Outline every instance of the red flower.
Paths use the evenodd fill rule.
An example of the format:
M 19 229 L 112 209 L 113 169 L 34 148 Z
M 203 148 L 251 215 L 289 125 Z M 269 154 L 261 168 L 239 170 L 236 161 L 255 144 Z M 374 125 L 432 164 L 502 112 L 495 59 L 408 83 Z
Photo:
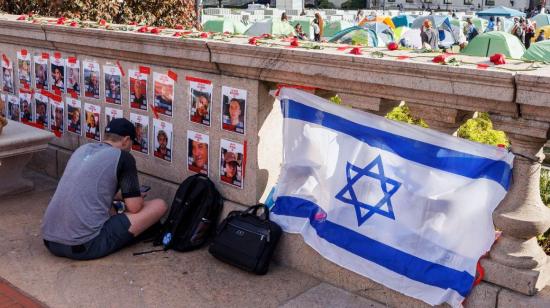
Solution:
M 66 19 L 63 17 L 59 18 L 58 17 L 57 24 L 58 25 L 64 25 Z
M 200 34 L 200 37 L 203 38 L 208 38 L 209 36 L 209 34 L 205 32 L 204 32 Z
M 175 29 L 180 30 L 184 30 L 184 26 L 180 24 L 177 24 L 175 27 Z
M 399 48 L 398 44 L 394 42 L 390 42 L 387 46 L 388 50 L 393 51 L 393 50 L 397 50 Z
M 223 33 L 223 34 L 228 35 L 232 34 L 230 33 L 232 32 L 226 31 L 224 32 Z
M 70 24 L 71 27 L 77 27 L 78 25 L 79 24 L 75 21 L 72 21 Z
M 490 60 L 493 64 L 498 65 L 506 64 L 505 57 L 503 54 L 497 53 L 490 57 Z
M 137 26 L 137 22 L 130 22 L 129 25 L 132 26 Z
M 102 19 L 100 19 L 99 24 L 103 26 L 105 26 L 107 24 L 106 20 Z
M 180 32 L 176 32 L 172 35 L 175 37 L 181 37 L 182 35 L 182 33 Z
M 139 28 L 138 28 L 137 32 L 142 33 L 147 33 L 149 31 L 147 26 L 143 26 Z
M 268 39 L 272 39 L 274 37 L 270 34 L 264 34 L 260 37 Z
M 256 45 L 258 44 L 257 39 L 256 37 L 251 37 L 248 41 L 248 43 L 252 45 Z
M 362 55 L 361 48 L 359 47 L 354 47 L 350 52 L 350 54 L 358 55 Z
M 296 38 L 295 37 L 292 41 L 291 39 L 290 46 L 294 47 L 298 47 L 299 45 L 298 39 Z
M 159 28 L 154 28 L 152 29 L 151 29 L 150 33 L 155 34 L 159 34 L 162 30 Z
M 448 55 L 446 54 L 442 54 L 437 56 L 432 59 L 432 62 L 437 63 L 444 63 Z
M 21 15 L 16 19 L 19 21 L 23 21 L 27 19 L 27 16 L 25 15 Z

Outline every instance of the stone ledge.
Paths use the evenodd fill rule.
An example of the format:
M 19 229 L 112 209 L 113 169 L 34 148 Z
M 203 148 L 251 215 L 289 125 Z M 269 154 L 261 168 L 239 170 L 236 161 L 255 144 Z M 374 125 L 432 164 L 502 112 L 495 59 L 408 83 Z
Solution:
M 501 308 L 513 307 L 514 308 L 545 308 L 550 307 L 550 289 L 546 288 L 541 292 L 534 296 L 528 296 L 521 294 L 505 289 L 500 292 L 498 298 L 498 307 Z
M 548 284 L 548 265 L 535 270 L 524 270 L 511 268 L 496 262 L 489 258 L 481 258 L 481 264 L 485 270 L 485 275 L 483 279 L 484 280 L 492 283 L 526 295 L 534 295 Z

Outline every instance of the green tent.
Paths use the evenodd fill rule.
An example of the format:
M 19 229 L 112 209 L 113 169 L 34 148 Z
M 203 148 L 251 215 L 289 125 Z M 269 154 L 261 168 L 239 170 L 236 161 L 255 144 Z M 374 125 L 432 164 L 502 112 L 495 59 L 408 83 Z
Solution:
M 228 32 L 234 34 L 242 34 L 246 32 L 247 28 L 242 22 L 229 19 L 212 19 L 205 22 L 203 26 L 204 31 L 209 32 L 217 32 L 221 33 Z
M 324 32 L 323 36 L 328 37 L 332 37 L 337 33 L 354 25 L 352 24 L 354 23 L 350 22 L 341 20 L 336 20 L 334 21 L 326 21 L 324 27 Z
M 296 27 L 296 24 L 300 24 L 305 34 L 309 37 L 313 37 L 313 28 L 311 22 L 312 24 L 313 19 L 312 17 L 308 17 L 302 16 L 304 17 L 291 17 L 293 18 L 289 22 L 292 27 Z
M 535 61 L 546 62 L 550 62 L 550 40 L 544 40 L 546 41 L 541 41 L 536 43 L 532 43 L 530 47 L 524 54 L 522 58 L 526 60 Z
M 294 35 L 294 29 L 289 22 L 283 22 L 278 19 L 268 19 L 264 20 L 258 21 L 252 24 L 245 33 L 246 35 L 253 36 L 259 36 L 264 34 L 279 35 Z
M 525 51 L 525 48 L 518 38 L 511 34 L 499 31 L 492 31 L 487 33 L 479 34 L 460 52 L 467 55 L 484 57 L 488 57 L 496 53 L 504 54 L 507 57 L 517 59 L 521 58 Z

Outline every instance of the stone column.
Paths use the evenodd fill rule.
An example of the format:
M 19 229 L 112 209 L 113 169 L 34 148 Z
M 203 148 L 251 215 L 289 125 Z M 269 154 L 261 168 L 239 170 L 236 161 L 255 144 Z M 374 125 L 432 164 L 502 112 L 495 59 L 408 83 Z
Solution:
M 454 109 L 450 108 L 438 107 L 415 103 L 407 103 L 408 106 L 411 113 L 414 117 L 423 119 L 429 127 L 438 131 L 449 134 L 454 134 L 462 124 L 473 116 L 474 112 L 470 111 Z
M 550 277 L 550 264 L 546 255 L 537 242 L 536 236 L 545 232 L 550 226 L 550 209 L 543 204 L 540 195 L 540 177 L 541 163 L 544 158 L 542 148 L 548 137 L 548 123 L 503 117 L 492 117 L 496 126 L 506 132 L 511 144 L 511 149 L 515 154 L 512 183 L 507 194 L 493 214 L 495 228 L 503 232 L 490 251 L 490 258 L 482 261 L 486 271 L 485 280 L 528 295 L 532 295 L 546 286 Z

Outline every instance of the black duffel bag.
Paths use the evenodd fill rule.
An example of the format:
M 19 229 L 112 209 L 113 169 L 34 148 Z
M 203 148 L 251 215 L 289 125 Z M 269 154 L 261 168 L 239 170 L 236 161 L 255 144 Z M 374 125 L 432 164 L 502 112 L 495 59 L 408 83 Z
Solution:
M 263 204 L 259 204 L 244 211 L 233 211 L 229 213 L 226 219 L 222 222 L 212 243 L 209 248 L 209 251 L 212 255 L 220 260 L 238 267 L 242 269 L 262 275 L 267 273 L 271 258 L 282 233 L 280 226 L 269 220 L 269 209 Z M 258 209 L 263 209 L 263 213 L 258 216 Z

